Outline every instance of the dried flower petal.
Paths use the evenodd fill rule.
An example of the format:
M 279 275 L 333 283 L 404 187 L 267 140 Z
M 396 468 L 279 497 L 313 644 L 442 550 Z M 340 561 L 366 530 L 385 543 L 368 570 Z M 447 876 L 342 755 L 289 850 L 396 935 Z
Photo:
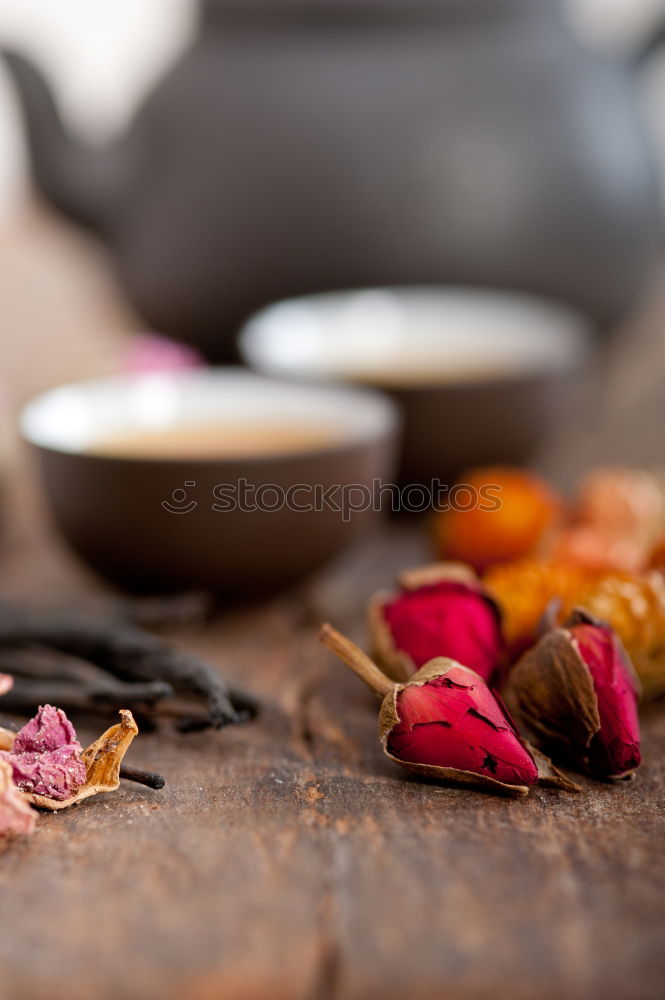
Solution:
M 59 749 L 71 745 L 77 748 L 79 752 L 82 748 L 77 740 L 75 731 L 73 726 L 63 711 L 50 705 L 39 706 L 37 713 L 17 734 L 14 745 L 14 753 L 33 753 L 38 754 Z
M 82 759 L 86 767 L 86 780 L 76 793 L 66 800 L 56 800 L 36 794 L 25 795 L 30 804 L 52 811 L 63 809 L 96 794 L 116 790 L 120 783 L 120 765 L 131 743 L 138 732 L 138 728 L 130 711 L 124 710 L 120 711 L 121 723 L 111 727 L 82 753 Z
M 592 619 L 585 611 L 577 611 L 564 628 L 553 629 L 514 666 L 508 678 L 505 694 L 510 710 L 525 723 L 544 747 L 565 757 L 593 775 L 608 777 L 620 777 L 633 770 L 640 763 L 639 734 L 636 705 L 638 686 L 629 660 L 611 627 Z
M 86 780 L 86 767 L 80 756 L 80 746 L 77 744 L 64 746 L 41 753 L 32 752 L 10 753 L 3 755 L 6 762 L 12 766 L 15 785 L 22 791 L 58 800 L 69 799 Z
M 597 700 L 600 729 L 594 736 L 589 747 L 589 768 L 593 773 L 619 775 L 631 772 L 640 764 L 640 737 L 637 713 L 637 699 L 640 691 L 631 667 L 610 626 L 583 622 L 569 626 L 582 658 L 592 677 Z
M 398 680 L 405 680 L 429 661 L 438 656 L 447 656 L 470 667 L 488 681 L 492 678 L 503 656 L 500 614 L 495 603 L 486 593 L 474 573 L 467 567 L 461 567 L 456 564 L 440 564 L 404 574 L 400 579 L 403 588 L 396 596 L 376 595 L 370 604 L 369 621 L 375 657 L 388 675 Z
M 537 748 L 527 741 L 524 741 L 538 769 L 539 779 L 539 785 L 569 792 L 580 792 L 581 788 L 554 765 L 550 758 Z
M 16 735 L 10 752 L 2 754 L 7 763 L 12 766 L 14 783 L 22 792 L 45 796 L 57 800 L 65 800 L 71 797 L 86 780 L 86 768 L 81 756 L 82 748 L 76 737 L 75 730 L 62 710 L 47 705 L 40 707 L 35 717 L 26 724 Z
M 26 835 L 34 831 L 36 823 L 36 815 L 14 783 L 12 775 L 12 767 L 5 761 L 0 758 L 0 838 L 11 833 Z
M 13 678 L 8 675 L 0 673 L 0 696 L 1 696 L 8 692 L 12 688 L 13 684 Z

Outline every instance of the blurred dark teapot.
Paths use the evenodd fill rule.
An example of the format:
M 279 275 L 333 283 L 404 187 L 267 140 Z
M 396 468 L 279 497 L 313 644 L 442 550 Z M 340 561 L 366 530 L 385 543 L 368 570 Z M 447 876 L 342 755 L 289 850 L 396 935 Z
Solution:
M 21 56 L 6 55 L 25 114 L 35 180 L 48 201 L 61 212 L 97 231 L 110 246 L 128 294 L 150 327 L 197 344 L 216 361 L 232 356 L 235 331 L 248 313 L 271 300 L 332 288 L 417 283 L 471 283 L 514 288 L 564 299 L 586 311 L 601 328 L 613 324 L 634 300 L 655 253 L 659 235 L 659 207 L 654 165 L 639 113 L 632 67 L 585 49 L 566 26 L 557 0 L 211 0 L 203 4 L 201 30 L 195 43 L 140 110 L 128 134 L 106 151 L 84 149 L 66 134 L 43 79 Z

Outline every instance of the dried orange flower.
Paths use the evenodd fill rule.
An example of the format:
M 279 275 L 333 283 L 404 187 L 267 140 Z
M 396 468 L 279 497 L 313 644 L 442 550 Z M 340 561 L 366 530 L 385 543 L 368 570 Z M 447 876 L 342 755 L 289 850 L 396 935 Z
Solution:
M 605 536 L 625 536 L 651 546 L 663 530 L 665 515 L 665 493 L 661 476 L 644 469 L 634 469 L 617 466 L 596 468 L 581 481 L 578 490 L 577 517 L 581 521 L 593 525 Z
M 595 574 L 578 567 L 541 560 L 524 560 L 513 564 L 494 568 L 484 577 L 484 584 L 502 609 L 504 630 L 510 653 L 513 659 L 535 642 L 540 620 L 548 604 L 555 598 L 561 599 L 561 621 L 578 605 L 614 627 L 629 654 L 642 685 L 644 697 L 649 698 L 665 692 L 665 576 L 656 570 L 642 574 L 620 573 Z
M 480 572 L 495 564 L 508 562 L 534 554 L 541 549 L 559 521 L 563 504 L 546 483 L 535 475 L 510 467 L 495 466 L 473 470 L 460 481 L 460 489 L 468 486 L 476 502 L 469 510 L 454 509 L 443 511 L 436 515 L 434 531 L 439 555 L 444 558 L 468 563 Z
M 651 554 L 650 561 L 650 566 L 655 569 L 665 571 L 665 536 L 659 542 Z
M 539 623 L 545 609 L 554 598 L 560 598 L 565 605 L 579 603 L 576 599 L 583 587 L 588 583 L 589 573 L 580 567 L 539 559 L 525 559 L 509 564 L 496 566 L 489 570 L 483 579 L 487 589 L 497 602 L 502 612 L 504 634 L 510 656 L 514 659 L 536 642 Z
M 641 683 L 644 698 L 652 698 L 665 693 L 665 577 L 658 570 L 637 576 L 629 574 L 614 574 L 605 576 L 595 581 L 589 581 L 581 588 L 577 601 L 568 601 L 567 611 L 576 603 L 582 604 L 593 615 L 610 623 L 619 635 L 632 661 Z
M 650 555 L 665 526 L 665 490 L 662 477 L 646 470 L 617 467 L 601 467 L 591 472 L 580 484 L 573 523 L 565 529 L 555 541 L 551 554 L 557 560 L 576 564 L 600 571 L 617 571 L 640 572 L 649 565 Z

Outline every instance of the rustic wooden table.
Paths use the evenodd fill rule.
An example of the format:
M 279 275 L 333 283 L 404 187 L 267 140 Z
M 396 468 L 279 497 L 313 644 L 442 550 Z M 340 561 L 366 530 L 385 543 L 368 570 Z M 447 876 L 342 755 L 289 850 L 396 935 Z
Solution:
M 307 587 L 255 607 L 231 608 L 204 627 L 179 628 L 172 637 L 213 660 L 225 674 L 257 694 L 263 707 L 258 721 L 218 733 L 141 735 L 132 749 L 132 763 L 165 772 L 169 783 L 162 793 L 126 784 L 114 795 L 40 818 L 37 834 L 0 849 L 0 996 L 5 1000 L 87 1000 L 91 997 L 305 1000 L 373 998 L 477 1000 L 488 997 L 643 1000 L 662 996 L 665 982 L 665 887 L 663 799 L 665 784 L 665 705 L 654 706 L 644 714 L 645 764 L 635 782 L 613 786 L 586 782 L 579 797 L 538 790 L 523 802 L 423 783 L 400 772 L 378 750 L 373 699 L 313 641 L 315 623 L 324 616 L 361 639 L 363 601 L 397 569 L 427 556 L 420 525 L 385 528 Z M 111 366 L 123 338 L 116 332 L 132 322 L 95 247 L 33 213 L 0 239 L 1 372 L 14 403 L 46 384 Z M 595 458 L 663 459 L 663 298 L 656 290 L 640 321 L 614 353 L 607 390 L 588 426 L 559 438 L 542 462 L 564 481 Z M 0 566 L 0 588 L 4 594 L 81 602 L 101 592 L 101 585 L 69 556 L 48 527 L 32 477 L 20 452 L 14 455 Z

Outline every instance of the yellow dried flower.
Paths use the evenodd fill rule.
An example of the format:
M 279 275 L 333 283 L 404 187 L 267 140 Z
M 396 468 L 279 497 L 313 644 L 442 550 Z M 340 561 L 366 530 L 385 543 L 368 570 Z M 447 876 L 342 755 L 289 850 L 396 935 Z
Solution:
M 567 564 L 537 560 L 525 560 L 492 568 L 484 578 L 484 583 L 501 608 L 504 620 L 504 630 L 510 653 L 514 658 L 534 643 L 540 619 L 548 605 L 555 597 L 561 600 L 561 620 L 565 619 L 576 606 L 583 607 L 596 617 L 612 625 L 620 637 L 633 663 L 641 682 L 645 699 L 665 693 L 665 576 L 658 569 L 643 574 L 623 573 L 593 573 Z
M 503 618 L 503 629 L 509 652 L 512 657 L 518 656 L 535 642 L 539 621 L 547 605 L 555 598 L 560 598 L 566 606 L 588 581 L 589 573 L 580 567 L 541 559 L 525 559 L 492 567 L 483 578 L 488 590 L 500 606 Z
M 608 575 L 583 587 L 576 601 L 568 602 L 568 610 L 575 603 L 581 604 L 595 616 L 608 622 L 615 628 L 632 660 L 641 682 L 644 698 L 652 698 L 665 693 L 665 575 L 655 570 L 644 575 L 620 574 Z

